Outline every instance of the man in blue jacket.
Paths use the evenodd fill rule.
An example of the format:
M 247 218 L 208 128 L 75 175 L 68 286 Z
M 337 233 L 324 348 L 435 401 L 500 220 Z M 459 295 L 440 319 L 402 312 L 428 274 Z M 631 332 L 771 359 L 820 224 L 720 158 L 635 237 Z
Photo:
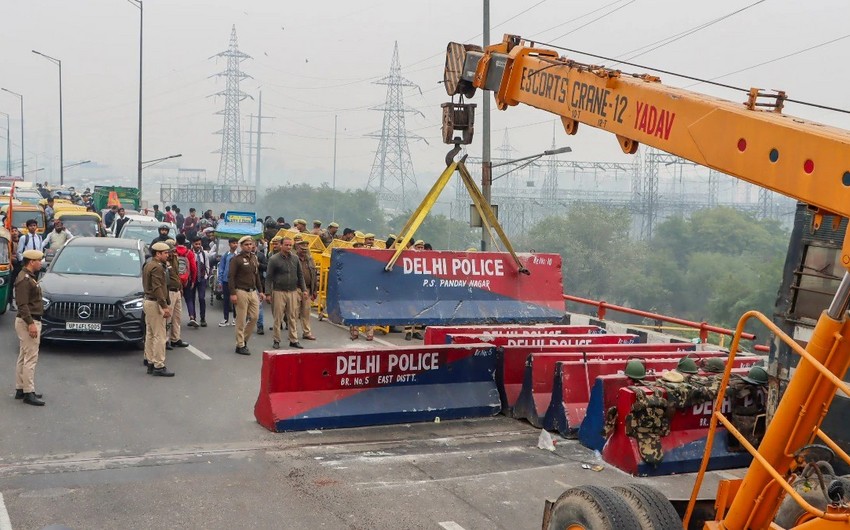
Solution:
M 218 271 L 217 278 L 219 283 L 222 287 L 222 291 L 223 321 L 219 323 L 219 327 L 224 327 L 230 325 L 235 325 L 235 308 L 231 308 L 228 273 L 230 262 L 232 258 L 236 255 L 238 247 L 238 239 L 234 238 L 228 239 L 229 248 L 229 252 L 225 253 L 221 258 L 218 265 Z M 230 314 L 234 315 L 231 321 Z

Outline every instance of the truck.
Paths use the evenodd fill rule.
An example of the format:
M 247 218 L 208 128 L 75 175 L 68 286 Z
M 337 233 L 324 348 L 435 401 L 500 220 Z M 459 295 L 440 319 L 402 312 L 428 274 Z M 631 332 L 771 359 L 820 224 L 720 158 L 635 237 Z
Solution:
M 845 226 L 850 213 L 850 132 L 783 114 L 788 97 L 783 91 L 747 90 L 744 102 L 735 102 L 665 85 L 658 76 L 624 71 L 583 63 L 561 55 L 559 51 L 507 33 L 501 42 L 487 47 L 451 42 L 447 47 L 443 84 L 452 101 L 443 105 L 443 141 L 454 146 L 446 162 L 473 140 L 474 105 L 464 101 L 480 89 L 491 92 L 499 111 L 522 104 L 559 116 L 566 133 L 574 136 L 582 125 L 613 133 L 623 153 L 634 154 L 641 143 L 799 200 L 810 213 L 811 226 L 817 230 L 829 218 L 834 230 Z M 850 321 L 847 313 L 850 297 L 850 240 L 845 236 L 834 260 L 844 269 L 827 309 L 819 312 L 804 348 L 767 316 L 751 311 L 742 316 L 730 349 L 730 359 L 735 356 L 744 326 L 752 320 L 760 322 L 799 360 L 776 402 L 762 442 L 754 448 L 722 412 L 722 401 L 730 379 L 731 363 L 727 365 L 711 418 L 708 440 L 721 423 L 754 458 L 743 478 L 723 480 L 718 487 L 713 516 L 704 522 L 704 530 L 788 528 L 847 528 L 850 523 L 850 489 L 841 478 L 828 475 L 829 484 L 821 484 L 817 501 L 795 487 L 798 478 L 812 472 L 823 478 L 822 462 L 835 454 L 850 465 L 850 456 L 820 428 L 838 390 L 850 396 L 850 389 L 843 380 L 850 365 Z M 544 505 L 543 529 L 586 529 L 689 528 L 712 447 L 708 445 L 687 508 L 682 515 L 656 490 L 646 485 L 606 488 L 592 485 L 568 489 L 555 501 Z M 493 176 L 484 173 L 482 187 L 488 187 Z

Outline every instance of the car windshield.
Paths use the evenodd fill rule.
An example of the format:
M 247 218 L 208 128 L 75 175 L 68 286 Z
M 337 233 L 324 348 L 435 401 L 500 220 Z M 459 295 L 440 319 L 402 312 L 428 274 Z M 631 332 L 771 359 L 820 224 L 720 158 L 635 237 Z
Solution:
M 13 206 L 12 213 L 12 226 L 25 227 L 26 221 L 30 219 L 36 220 L 38 226 L 37 231 L 43 232 L 44 228 L 44 218 L 41 212 L 26 211 L 15 209 Z
M 98 235 L 98 225 L 97 221 L 91 218 L 82 218 L 62 217 L 62 221 L 66 229 L 74 236 L 80 236 L 93 237 Z
M 122 238 L 138 239 L 147 244 L 159 236 L 158 228 L 161 225 L 157 224 L 152 224 L 134 223 L 130 221 L 123 227 L 119 237 Z M 176 238 L 176 232 L 172 227 L 169 231 L 169 238 Z
M 53 261 L 49 272 L 67 274 L 86 274 L 110 276 L 122 276 L 137 277 L 141 276 L 141 258 L 139 252 L 134 249 L 79 245 L 80 246 L 66 246 Z

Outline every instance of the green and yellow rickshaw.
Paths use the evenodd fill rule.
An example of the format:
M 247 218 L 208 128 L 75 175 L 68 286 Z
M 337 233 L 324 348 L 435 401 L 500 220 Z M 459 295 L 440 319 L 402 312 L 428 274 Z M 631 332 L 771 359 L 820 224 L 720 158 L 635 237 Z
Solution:
M 10 300 L 12 287 L 11 283 L 12 265 L 12 245 L 10 232 L 5 228 L 0 225 L 0 314 L 5 313 Z

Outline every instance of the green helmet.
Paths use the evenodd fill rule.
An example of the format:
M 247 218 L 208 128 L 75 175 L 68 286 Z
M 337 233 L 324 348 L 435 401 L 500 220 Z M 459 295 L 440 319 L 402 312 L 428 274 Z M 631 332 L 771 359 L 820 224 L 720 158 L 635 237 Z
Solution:
M 698 368 L 694 359 L 690 357 L 684 357 L 678 361 L 676 370 L 682 373 L 690 374 L 694 374 L 698 373 Z
M 754 366 L 749 369 L 748 375 L 741 378 L 748 383 L 759 385 L 763 385 L 767 384 L 768 380 L 768 375 L 766 371 L 763 367 L 759 366 Z
M 639 380 L 643 380 L 646 376 L 646 370 L 643 362 L 637 359 L 632 359 L 628 361 L 624 370 L 625 375 L 626 375 L 632 379 Z
M 720 373 L 724 372 L 725 368 L 725 363 L 724 359 L 717 357 L 707 359 L 704 365 L 704 370 L 707 372 L 716 373 Z

